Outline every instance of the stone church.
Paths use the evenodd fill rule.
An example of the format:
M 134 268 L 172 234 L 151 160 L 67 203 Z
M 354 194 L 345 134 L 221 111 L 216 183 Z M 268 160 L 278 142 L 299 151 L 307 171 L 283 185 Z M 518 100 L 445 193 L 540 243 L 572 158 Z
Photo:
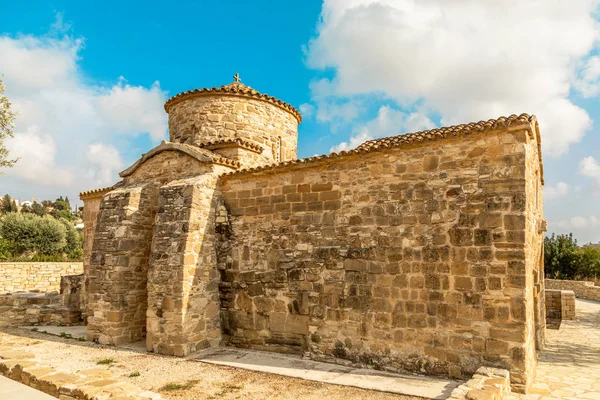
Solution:
M 84 261 L 89 340 L 116 345 L 145 340 L 149 352 L 181 356 L 213 346 L 231 346 L 299 354 L 317 360 L 338 362 L 394 371 L 411 371 L 458 378 L 467 377 L 482 365 L 509 369 L 513 390 L 525 391 L 535 375 L 536 351 L 544 346 L 543 233 L 545 229 L 541 192 L 543 181 L 539 128 L 535 117 L 524 114 L 367 141 L 354 150 L 297 160 L 298 126 L 303 117 L 293 106 L 241 83 L 237 74 L 234 82 L 223 87 L 188 91 L 170 98 L 164 106 L 169 118 L 169 139 L 146 153 L 120 174 L 122 179 L 112 187 L 83 192 L 85 230 Z

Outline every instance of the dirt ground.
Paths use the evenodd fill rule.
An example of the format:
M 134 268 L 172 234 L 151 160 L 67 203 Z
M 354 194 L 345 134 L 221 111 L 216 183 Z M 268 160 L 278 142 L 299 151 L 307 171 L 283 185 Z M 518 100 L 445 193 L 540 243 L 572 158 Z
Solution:
M 287 399 L 291 400 L 306 399 L 341 399 L 406 400 L 419 398 L 310 381 L 210 364 L 174 357 L 147 354 L 136 350 L 121 349 L 68 339 L 18 328 L 1 328 L 0 333 L 0 345 L 10 345 L 16 350 L 26 350 L 34 353 L 39 360 L 65 372 L 75 372 L 86 369 L 100 367 L 108 368 L 116 379 L 130 382 L 146 389 L 158 392 L 166 399 Z M 106 364 L 97 364 L 101 360 Z

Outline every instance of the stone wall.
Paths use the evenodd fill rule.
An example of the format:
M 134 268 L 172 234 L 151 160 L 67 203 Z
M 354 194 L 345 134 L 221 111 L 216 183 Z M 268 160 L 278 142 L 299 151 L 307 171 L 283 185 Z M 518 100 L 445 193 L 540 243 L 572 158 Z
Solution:
M 502 400 L 506 395 L 510 393 L 510 375 L 507 370 L 494 368 L 481 367 L 477 371 L 468 381 L 453 390 L 448 400 Z
M 220 196 L 217 187 L 219 175 L 233 170 L 229 167 L 203 162 L 179 150 L 161 152 L 146 160 L 109 192 L 102 197 L 91 255 L 88 294 L 90 313 L 88 319 L 88 339 L 108 344 L 121 344 L 139 341 L 145 337 L 148 350 L 171 355 L 185 355 L 202 348 L 218 345 L 220 338 L 220 317 L 218 311 L 218 278 L 214 238 L 215 204 Z
M 139 341 L 145 336 L 146 324 L 148 264 L 156 206 L 158 187 L 149 183 L 128 186 L 114 190 L 103 196 L 97 223 L 90 261 L 89 283 L 87 288 L 89 313 L 88 318 L 88 340 L 93 340 L 105 344 L 121 344 Z
M 535 333 L 538 329 L 543 283 L 540 279 L 541 235 L 541 202 L 535 189 L 541 189 L 538 144 L 534 129 L 523 128 L 420 144 L 360 155 L 326 159 L 322 162 L 223 177 L 223 192 L 229 220 L 220 230 L 219 267 L 222 271 L 221 296 L 224 340 L 231 345 L 274 351 L 305 353 L 318 360 L 340 360 L 365 366 L 461 377 L 471 376 L 481 365 L 510 369 L 513 387 L 523 392 L 530 383 L 535 352 Z
M 0 294 L 7 293 L 36 291 L 41 292 L 60 292 L 61 276 L 83 274 L 83 263 L 79 262 L 18 262 L 16 263 L 6 262 L 0 264 Z
M 559 280 L 550 279 L 546 279 L 545 284 L 547 289 L 568 290 L 572 290 L 577 298 L 585 299 L 589 300 L 600 301 L 600 286 L 595 286 L 593 282 L 585 281 Z
M 71 308 L 62 304 L 62 296 L 57 294 L 51 295 L 32 293 L 27 294 L 14 294 L 0 295 L 0 326 L 52 325 L 81 325 L 83 321 L 79 308 Z
M 183 356 L 204 348 L 218 345 L 221 339 L 218 285 L 220 276 L 216 266 L 215 239 L 214 235 L 215 211 L 218 196 L 217 183 L 218 179 L 217 174 L 208 174 L 192 179 L 174 181 L 160 188 L 158 207 L 159 211 L 155 222 L 148 281 L 148 290 L 147 333 L 146 342 L 148 350 L 164 354 Z
M 567 290 L 546 289 L 545 292 L 546 318 L 549 320 L 559 321 L 566 320 L 573 320 L 576 318 L 575 303 L 575 295 L 573 291 Z

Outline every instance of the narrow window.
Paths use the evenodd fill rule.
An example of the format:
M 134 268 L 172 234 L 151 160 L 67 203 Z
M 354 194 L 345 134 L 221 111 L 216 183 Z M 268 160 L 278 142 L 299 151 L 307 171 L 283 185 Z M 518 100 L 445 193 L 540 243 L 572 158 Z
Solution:
M 278 137 L 276 143 L 275 150 L 275 154 L 276 162 L 280 162 L 282 161 L 281 142 L 281 137 Z

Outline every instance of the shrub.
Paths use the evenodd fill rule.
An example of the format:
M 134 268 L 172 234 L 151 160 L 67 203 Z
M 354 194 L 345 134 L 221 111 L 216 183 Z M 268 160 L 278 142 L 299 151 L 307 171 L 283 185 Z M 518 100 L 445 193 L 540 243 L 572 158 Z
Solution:
M 579 267 L 577 271 L 577 276 L 580 276 L 584 278 L 595 278 L 600 277 L 600 248 L 589 246 L 584 246 L 578 250 L 578 261 Z
M 545 273 L 548 278 L 561 279 L 594 279 L 600 276 L 600 248 L 589 246 L 579 247 L 576 241 L 571 234 L 567 235 L 553 235 L 544 239 L 544 265 Z
M 573 279 L 577 271 L 577 252 L 578 248 L 576 239 L 573 238 L 572 234 L 566 235 L 553 235 L 544 239 L 544 261 L 545 273 L 549 278 L 568 279 Z
M 28 253 L 34 253 L 44 255 L 49 255 L 62 252 L 67 244 L 67 229 L 63 223 L 49 216 L 40 217 L 35 214 L 27 214 L 9 213 L 0 218 L 0 236 L 12 246 L 14 251 L 19 254 Z
M 61 218 L 60 222 L 61 221 L 65 227 L 66 231 L 66 244 L 63 251 L 68 254 L 71 254 L 76 251 L 82 247 L 82 238 L 80 234 L 74 226 L 67 220 Z

